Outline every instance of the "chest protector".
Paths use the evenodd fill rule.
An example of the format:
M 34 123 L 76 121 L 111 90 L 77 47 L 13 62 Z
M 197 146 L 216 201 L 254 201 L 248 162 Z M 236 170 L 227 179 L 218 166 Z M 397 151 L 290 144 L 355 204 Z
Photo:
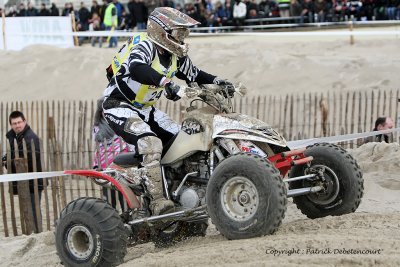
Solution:
M 121 67 L 122 63 L 125 62 L 136 45 L 142 41 L 147 40 L 147 33 L 139 33 L 129 38 L 128 40 L 114 57 L 112 62 L 107 71 L 107 76 L 115 77 Z M 135 107 L 146 107 L 154 105 L 161 96 L 164 89 L 164 87 L 159 87 L 151 85 L 140 84 L 137 88 L 131 88 L 134 92 L 136 96 L 135 99 L 129 99 Z M 170 79 L 176 74 L 177 70 L 177 56 L 173 54 L 171 58 L 171 65 L 167 68 L 161 65 L 157 52 L 151 64 L 151 68 L 152 68 L 160 74 Z

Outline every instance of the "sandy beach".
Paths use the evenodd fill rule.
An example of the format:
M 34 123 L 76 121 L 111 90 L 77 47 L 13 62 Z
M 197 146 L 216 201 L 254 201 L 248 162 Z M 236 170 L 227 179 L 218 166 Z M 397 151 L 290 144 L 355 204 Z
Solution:
M 313 220 L 306 218 L 290 200 L 284 222 L 274 235 L 245 240 L 230 241 L 221 236 L 211 223 L 206 237 L 188 239 L 170 248 L 158 249 L 151 243 L 129 248 L 123 266 L 340 266 L 400 266 L 400 144 L 370 143 L 349 151 L 360 163 L 364 177 L 364 197 L 356 213 L 338 217 L 329 217 Z M 190 38 L 190 58 L 203 70 L 230 80 L 243 82 L 249 89 L 249 95 L 269 94 L 276 95 L 294 92 L 337 92 L 351 90 L 397 89 L 400 82 L 400 38 L 396 36 L 370 37 L 356 37 L 355 45 L 349 45 L 349 37 L 270 37 L 231 36 L 223 37 Z M 114 49 L 85 47 L 66 49 L 43 46 L 33 46 L 18 52 L 0 51 L 0 92 L 2 101 L 63 99 L 68 100 L 91 100 L 100 97 L 106 85 L 105 70 L 114 54 Z M 45 232 L 37 235 L 0 238 L 0 266 L 62 266 L 56 252 L 53 232 Z
M 324 218 L 312 220 L 307 218 L 298 211 L 294 204 L 290 200 L 284 222 L 274 235 L 244 240 L 227 240 L 216 231 L 215 227 L 211 224 L 206 236 L 189 239 L 169 248 L 158 249 L 151 243 L 129 248 L 123 266 L 284 266 L 296 266 L 300 264 L 311 266 L 399 266 L 400 262 L 400 179 L 398 172 L 400 157 L 400 148 L 398 144 L 370 143 L 349 151 L 358 161 L 361 166 L 364 176 L 365 193 L 360 206 L 355 213 L 337 217 L 328 216 Z M 56 254 L 53 232 L 46 232 L 36 235 L 7 238 L 0 238 L 0 250 L 1 266 L 62 266 Z
M 400 81 L 400 76 L 395 74 L 400 71 L 400 53 L 398 47 L 400 39 L 396 34 L 392 36 L 363 36 L 355 37 L 355 45 L 350 45 L 348 36 L 307 36 L 289 37 L 247 36 L 194 37 L 187 40 L 190 46 L 189 55 L 194 63 L 202 70 L 236 82 L 241 82 L 247 86 L 250 96 L 262 94 L 283 94 L 295 92 L 312 92 L 383 89 L 396 89 Z M 101 96 L 107 84 L 105 69 L 110 63 L 116 49 L 102 48 L 86 46 L 66 49 L 44 46 L 32 46 L 20 51 L 0 51 L 0 78 L 1 82 L 0 91 L 2 101 L 50 100 L 92 100 Z M 372 30 L 396 30 L 397 26 L 393 28 L 372 28 Z

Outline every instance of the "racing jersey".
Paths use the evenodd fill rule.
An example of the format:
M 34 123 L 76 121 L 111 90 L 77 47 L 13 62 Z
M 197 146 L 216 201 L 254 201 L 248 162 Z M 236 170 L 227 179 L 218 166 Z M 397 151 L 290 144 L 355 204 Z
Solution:
M 138 108 L 147 107 L 156 103 L 161 96 L 164 89 L 161 85 L 166 78 L 176 77 L 189 83 L 194 82 L 201 84 L 212 83 L 215 77 L 197 68 L 188 56 L 178 57 L 165 51 L 160 52 L 154 43 L 146 38 L 136 36 L 129 39 L 127 43 L 120 49 L 119 53 L 128 47 L 130 42 L 137 42 L 138 38 L 143 40 L 130 48 L 131 52 L 127 54 L 126 58 L 115 56 L 112 64 L 114 75 L 104 93 L 104 96 L 128 101 L 134 106 Z

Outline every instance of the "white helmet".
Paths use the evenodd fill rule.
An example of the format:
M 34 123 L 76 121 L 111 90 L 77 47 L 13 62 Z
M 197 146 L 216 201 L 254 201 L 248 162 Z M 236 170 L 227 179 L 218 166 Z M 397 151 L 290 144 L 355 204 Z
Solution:
M 184 39 L 189 35 L 189 27 L 199 24 L 199 22 L 193 19 L 187 15 L 175 9 L 168 7 L 159 7 L 154 10 L 150 15 L 148 19 L 147 32 L 149 39 L 161 47 L 174 54 L 179 57 L 186 56 L 188 51 L 188 45 L 184 43 Z

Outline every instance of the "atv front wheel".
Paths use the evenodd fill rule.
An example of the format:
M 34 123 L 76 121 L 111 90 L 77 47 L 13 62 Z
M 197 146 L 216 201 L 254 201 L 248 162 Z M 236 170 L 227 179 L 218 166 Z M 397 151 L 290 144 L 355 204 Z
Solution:
M 336 216 L 354 212 L 358 207 L 361 201 L 363 194 L 363 179 L 361 170 L 355 159 L 342 148 L 333 144 L 323 143 L 319 143 L 308 147 L 304 154 L 313 158 L 310 166 L 302 165 L 296 166 L 291 169 L 290 177 L 295 177 L 318 172 L 322 172 L 323 180 L 319 179 L 309 180 L 302 180 L 291 182 L 289 186 L 290 189 L 295 189 L 307 187 L 319 186 L 323 187 L 323 190 L 315 193 L 294 197 L 293 200 L 299 210 L 309 218 L 318 218 L 331 215 Z
M 258 156 L 250 154 L 237 154 L 226 159 L 217 166 L 208 183 L 206 199 L 209 214 L 213 223 L 222 235 L 229 239 L 242 239 L 256 237 L 274 233 L 280 225 L 285 215 L 287 199 L 287 193 L 279 171 L 274 167 L 272 163 Z
M 67 266 L 114 266 L 122 263 L 127 250 L 127 232 L 117 212 L 106 202 L 100 199 L 92 198 L 80 198 L 71 202 L 63 209 L 57 222 L 55 232 L 57 252 L 63 264 Z

